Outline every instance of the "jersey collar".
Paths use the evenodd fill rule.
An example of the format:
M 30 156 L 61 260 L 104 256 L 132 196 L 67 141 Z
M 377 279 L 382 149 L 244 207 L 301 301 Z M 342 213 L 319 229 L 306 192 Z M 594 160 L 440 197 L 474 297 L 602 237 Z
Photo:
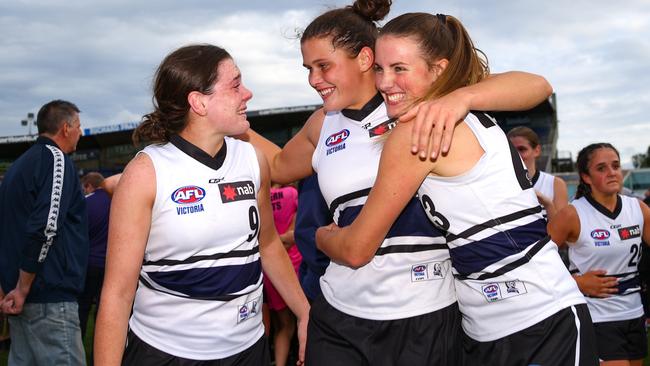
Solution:
M 585 198 L 595 209 L 607 217 L 611 219 L 616 219 L 620 213 L 622 209 L 622 201 L 620 195 L 617 195 L 617 200 L 616 205 L 613 211 L 609 211 L 606 207 L 597 202 L 590 194 L 586 194 Z
M 535 174 L 534 175 L 531 179 L 532 186 L 533 185 L 535 185 L 538 180 L 540 176 L 540 171 L 541 170 L 537 169 Z
M 225 140 L 224 141 L 221 148 L 214 157 L 211 156 L 196 146 L 192 144 L 178 135 L 172 135 L 170 138 L 170 142 L 180 150 L 204 165 L 212 169 L 217 170 L 223 165 L 226 156 L 227 148 L 227 144 Z
M 361 121 L 371 114 L 375 109 L 383 103 L 383 98 L 379 92 L 374 97 L 363 106 L 360 110 L 350 109 L 343 109 L 341 112 L 344 116 L 350 119 L 357 121 Z

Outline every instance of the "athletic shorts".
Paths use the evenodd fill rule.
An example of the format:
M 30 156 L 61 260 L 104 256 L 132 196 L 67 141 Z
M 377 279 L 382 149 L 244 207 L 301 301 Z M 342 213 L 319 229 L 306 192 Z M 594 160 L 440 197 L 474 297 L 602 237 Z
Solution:
M 598 356 L 602 361 L 625 360 L 633 360 L 644 359 L 648 352 L 646 328 L 645 327 L 645 316 L 639 318 L 621 321 L 603 322 L 594 323 L 595 330 L 597 338 Z
M 457 303 L 428 314 L 402 319 L 381 321 L 364 319 L 348 315 L 332 307 L 321 295 L 312 305 L 309 320 L 305 365 L 312 366 L 350 365 L 359 366 L 363 365 L 370 366 L 453 366 L 460 365 L 461 349 L 461 318 Z
M 187 359 L 171 355 L 155 348 L 143 341 L 130 330 L 127 335 L 127 346 L 125 350 L 122 362 L 122 366 L 157 366 L 159 365 L 182 366 L 263 366 L 270 365 L 270 355 L 267 338 L 263 336 L 254 344 L 247 349 L 237 354 L 223 359 L 213 360 L 195 360 Z
M 513 334 L 493 341 L 479 342 L 463 334 L 464 362 L 464 366 L 599 366 L 599 361 L 597 355 L 595 334 L 591 318 L 586 303 L 566 308 L 536 324 Z

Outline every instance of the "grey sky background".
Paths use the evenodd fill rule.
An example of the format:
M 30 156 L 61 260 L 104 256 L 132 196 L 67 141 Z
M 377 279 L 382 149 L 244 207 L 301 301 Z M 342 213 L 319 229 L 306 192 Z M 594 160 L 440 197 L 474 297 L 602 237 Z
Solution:
M 178 1 L 13 0 L 0 2 L 0 136 L 27 134 L 27 128 L 20 125 L 20 121 L 47 101 L 59 98 L 74 101 L 82 111 L 82 128 L 138 121 L 151 109 L 151 82 L 154 71 L 164 56 L 181 45 L 203 42 L 217 44 L 229 50 L 242 70 L 244 83 L 255 93 L 248 110 L 321 103 L 320 98 L 307 84 L 307 74 L 302 65 L 296 31 L 304 28 L 315 16 L 332 7 L 351 4 L 341 0 L 223 1 L 184 0 Z M 618 147 L 625 165 L 630 166 L 630 157 L 636 153 L 645 152 L 650 144 L 650 116 L 644 111 L 650 104 L 650 75 L 646 70 L 650 65 L 650 2 L 642 0 L 618 2 L 599 0 L 500 1 L 460 0 L 395 0 L 388 19 L 405 12 L 421 11 L 454 15 L 464 23 L 478 47 L 488 55 L 492 72 L 521 70 L 542 74 L 552 84 L 557 95 L 559 130 L 558 149 L 576 154 L 580 148 L 592 142 L 607 141 Z

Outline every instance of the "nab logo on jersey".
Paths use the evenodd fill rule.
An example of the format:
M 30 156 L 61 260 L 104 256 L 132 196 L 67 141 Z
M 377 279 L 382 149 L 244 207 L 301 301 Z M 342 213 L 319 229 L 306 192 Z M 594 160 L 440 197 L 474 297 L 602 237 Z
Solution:
M 620 235 L 621 240 L 626 240 L 635 238 L 639 238 L 641 235 L 640 227 L 639 225 L 636 225 L 632 226 L 618 229 L 619 237 Z
M 179 204 L 189 204 L 196 203 L 202 200 L 205 196 L 205 191 L 203 188 L 196 186 L 185 186 L 175 190 L 171 196 L 172 201 Z
M 368 130 L 369 134 L 369 138 L 370 137 L 380 136 L 393 129 L 397 124 L 397 123 L 396 119 L 390 119 Z
M 241 181 L 237 182 L 222 183 L 218 185 L 220 191 L 221 199 L 223 203 L 227 203 L 239 201 L 243 200 L 256 199 L 255 193 L 256 193 L 255 187 L 252 181 Z
M 346 140 L 349 137 L 350 133 L 348 129 L 344 129 L 331 135 L 325 140 L 326 146 L 331 147 L 339 144 Z

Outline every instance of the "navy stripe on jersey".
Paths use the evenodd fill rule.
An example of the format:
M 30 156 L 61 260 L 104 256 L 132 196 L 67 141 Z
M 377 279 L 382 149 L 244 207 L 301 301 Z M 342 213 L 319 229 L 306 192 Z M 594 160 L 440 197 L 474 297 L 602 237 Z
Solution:
M 359 198 L 368 196 L 370 192 L 371 188 L 364 189 L 349 193 L 334 199 L 330 205 L 330 212 L 333 217 L 336 211 L 340 205 L 351 200 Z M 338 226 L 344 226 L 339 219 Z M 345 224 L 348 225 L 350 224 Z
M 241 291 L 251 286 L 258 284 L 261 276 L 261 263 L 258 259 L 257 261 L 240 265 L 235 265 L 215 267 L 185 269 L 187 270 L 146 272 L 149 278 L 159 286 L 174 292 L 182 294 L 194 299 L 215 300 L 220 300 L 233 294 L 238 293 L 235 297 L 241 296 Z M 147 281 L 141 277 L 141 280 Z
M 462 275 L 466 275 L 482 271 L 483 269 L 512 255 L 519 253 L 540 240 L 547 236 L 546 229 L 546 222 L 542 219 L 540 219 L 525 225 L 519 226 L 509 230 L 500 232 L 488 237 L 457 247 L 451 248 L 450 253 L 453 265 L 457 272 Z
M 386 238 L 406 236 L 417 236 L 440 237 L 444 234 L 433 226 L 428 219 L 424 210 L 418 200 L 414 197 L 409 202 L 397 218 L 388 232 Z M 362 205 L 346 207 L 339 214 L 338 226 L 343 227 L 350 225 L 354 221 L 361 211 Z
M 627 295 L 641 291 L 641 285 L 639 276 L 638 275 L 629 279 L 619 282 L 617 287 L 619 295 Z
M 527 263 L 552 239 L 548 236 L 531 246 L 533 247 L 526 253 L 526 255 L 512 262 L 507 264 L 500 268 L 490 273 L 485 273 L 477 277 L 471 279 L 480 280 L 485 280 L 500 276 L 513 270 Z M 454 276 L 460 280 L 470 279 L 467 275 L 458 274 Z
M 210 255 L 193 256 L 182 260 L 168 259 L 163 259 L 155 261 L 147 261 L 143 262 L 143 265 L 174 265 L 194 263 L 205 260 L 215 260 L 228 258 L 247 257 L 257 254 L 259 251 L 259 247 L 256 245 L 255 247 L 248 250 L 235 250 L 230 252 L 222 253 L 218 253 Z
M 470 237 L 484 230 L 500 225 L 517 220 L 530 215 L 536 214 L 542 211 L 542 207 L 540 206 L 530 208 L 526 209 L 516 212 L 494 219 L 485 222 L 474 226 L 456 235 L 450 233 L 446 236 L 448 241 L 452 241 L 461 238 L 470 239 Z M 544 222 L 544 228 L 546 225 Z M 545 236 L 546 234 L 542 235 Z

